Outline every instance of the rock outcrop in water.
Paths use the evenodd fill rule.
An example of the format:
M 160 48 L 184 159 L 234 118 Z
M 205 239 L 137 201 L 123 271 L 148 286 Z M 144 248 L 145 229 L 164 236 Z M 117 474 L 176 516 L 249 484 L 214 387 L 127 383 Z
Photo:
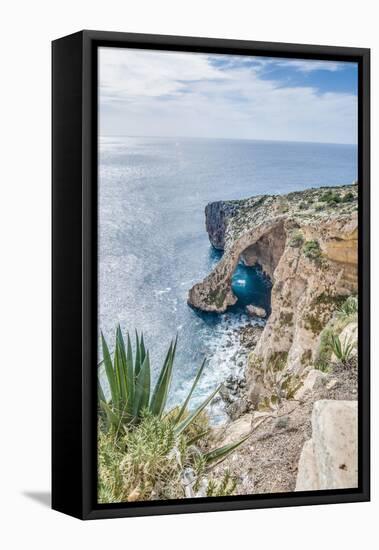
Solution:
M 305 190 L 284 195 L 254 197 L 244 200 L 212 203 L 206 207 L 206 227 L 212 244 L 217 248 L 225 250 L 223 256 L 213 271 L 201 282 L 193 286 L 189 292 L 188 301 L 191 305 L 204 311 L 223 312 L 238 301 L 231 288 L 232 276 L 239 260 L 248 265 L 260 264 L 272 282 L 271 313 L 255 350 L 250 356 L 248 375 L 253 392 L 259 389 L 263 374 L 269 370 L 286 369 L 298 374 L 314 360 L 321 332 L 335 311 L 348 296 L 357 292 L 358 221 L 357 210 L 358 185 Z

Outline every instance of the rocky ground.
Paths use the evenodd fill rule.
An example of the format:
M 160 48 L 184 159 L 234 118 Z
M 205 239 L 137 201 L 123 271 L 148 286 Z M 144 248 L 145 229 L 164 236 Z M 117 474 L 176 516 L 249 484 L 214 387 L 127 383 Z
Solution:
M 228 470 L 238 479 L 235 494 L 252 494 L 295 491 L 299 459 L 305 442 L 312 437 L 311 417 L 314 403 L 320 400 L 357 400 L 357 360 L 353 359 L 347 365 L 331 364 L 328 374 L 311 368 L 305 373 L 304 384 L 291 400 L 284 400 L 276 410 L 261 412 L 254 411 L 242 415 L 217 433 L 216 438 L 219 443 L 226 444 L 236 440 L 250 433 L 250 437 L 244 445 L 216 468 L 213 475 L 218 477 Z

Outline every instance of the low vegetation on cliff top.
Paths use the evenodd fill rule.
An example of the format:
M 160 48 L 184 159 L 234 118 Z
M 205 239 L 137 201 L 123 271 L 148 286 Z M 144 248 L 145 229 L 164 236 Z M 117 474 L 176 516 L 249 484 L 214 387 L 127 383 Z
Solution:
M 99 366 L 98 398 L 99 402 L 98 458 L 98 499 L 102 503 L 202 496 L 214 496 L 232 494 L 235 484 L 228 472 L 219 480 L 208 480 L 208 472 L 242 444 L 246 438 L 215 449 L 210 448 L 211 431 L 205 409 L 218 392 L 220 386 L 195 409 L 189 412 L 189 403 L 205 366 L 205 361 L 200 367 L 187 397 L 181 406 L 166 411 L 177 344 L 177 340 L 171 343 L 153 391 L 151 391 L 151 371 L 149 353 L 145 346 L 143 335 L 136 334 L 134 352 L 129 334 L 125 345 L 120 327 L 117 327 L 113 359 L 106 341 L 102 335 L 103 360 Z M 101 379 L 105 375 L 110 398 L 106 398 Z
M 327 219 L 339 216 L 348 216 L 357 210 L 358 188 L 356 184 L 342 186 L 314 188 L 289 193 L 285 195 L 271 195 L 256 196 L 243 200 L 229 202 L 239 208 L 234 210 L 226 230 L 227 234 L 232 235 L 235 240 L 248 228 L 265 222 L 269 216 L 281 216 L 301 220 L 302 222 L 313 221 L 318 218 Z M 299 239 L 295 239 L 290 246 L 300 246 Z
M 319 343 L 316 355 L 315 367 L 324 372 L 330 369 L 331 360 L 333 353 L 337 360 L 343 364 L 348 364 L 352 356 L 357 343 L 350 338 L 346 337 L 342 337 L 342 332 L 349 324 L 358 322 L 358 299 L 356 295 L 351 295 L 345 300 L 339 308 L 337 308 L 334 314 L 322 331 L 320 335 Z

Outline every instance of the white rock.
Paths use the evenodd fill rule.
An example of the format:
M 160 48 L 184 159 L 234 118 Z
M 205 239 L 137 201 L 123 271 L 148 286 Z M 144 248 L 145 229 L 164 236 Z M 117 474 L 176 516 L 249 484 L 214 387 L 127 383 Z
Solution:
M 248 305 L 247 304 L 246 309 L 249 315 L 254 316 L 260 317 L 261 318 L 265 318 L 267 315 L 267 313 L 265 309 L 264 308 L 252 305 Z
M 317 467 L 320 489 L 357 488 L 358 482 L 357 424 L 357 401 L 320 400 L 314 403 L 312 415 L 312 435 L 314 456 Z
M 313 442 L 311 438 L 310 440 L 306 441 L 303 447 L 302 452 L 300 456 L 298 468 L 298 472 L 295 491 L 304 491 L 319 490 L 319 482 L 317 470 L 313 449 Z
M 300 401 L 305 401 L 311 396 L 312 392 L 317 390 L 321 388 L 325 384 L 327 376 L 319 370 L 313 369 L 308 372 L 303 384 L 296 392 L 293 399 Z
M 338 384 L 338 380 L 336 379 L 332 379 L 326 384 L 326 388 L 329 390 L 330 390 L 337 386 Z

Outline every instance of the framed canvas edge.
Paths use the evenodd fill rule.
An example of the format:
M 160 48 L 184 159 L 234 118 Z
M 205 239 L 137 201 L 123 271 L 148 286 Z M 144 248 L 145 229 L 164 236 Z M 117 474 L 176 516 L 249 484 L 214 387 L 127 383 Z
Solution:
M 80 166 L 82 195 L 82 229 L 80 237 L 82 245 L 82 266 L 77 275 L 82 285 L 82 339 L 80 381 L 82 390 L 81 413 L 80 419 L 82 450 L 79 458 L 82 477 L 80 500 L 74 511 L 53 507 L 82 519 L 94 519 L 169 514 L 219 511 L 366 501 L 370 500 L 370 314 L 370 202 L 370 49 L 274 43 L 207 38 L 183 37 L 95 31 L 82 31 L 71 36 L 80 36 L 82 43 L 82 157 Z M 93 373 L 95 343 L 97 338 L 96 308 L 97 285 L 93 283 L 97 267 L 95 211 L 97 188 L 94 184 L 97 170 L 97 107 L 95 89 L 97 82 L 94 51 L 100 46 L 111 46 L 222 53 L 271 55 L 331 59 L 354 59 L 359 63 L 360 78 L 359 127 L 360 186 L 359 209 L 359 249 L 360 253 L 359 272 L 360 287 L 359 314 L 359 359 L 360 367 L 359 408 L 359 437 L 360 485 L 359 489 L 332 490 L 315 492 L 259 495 L 173 501 L 155 503 L 143 502 L 135 504 L 96 505 L 96 463 L 95 459 L 96 429 L 94 396 L 96 391 L 96 377 Z M 67 40 L 63 38 L 53 43 Z

